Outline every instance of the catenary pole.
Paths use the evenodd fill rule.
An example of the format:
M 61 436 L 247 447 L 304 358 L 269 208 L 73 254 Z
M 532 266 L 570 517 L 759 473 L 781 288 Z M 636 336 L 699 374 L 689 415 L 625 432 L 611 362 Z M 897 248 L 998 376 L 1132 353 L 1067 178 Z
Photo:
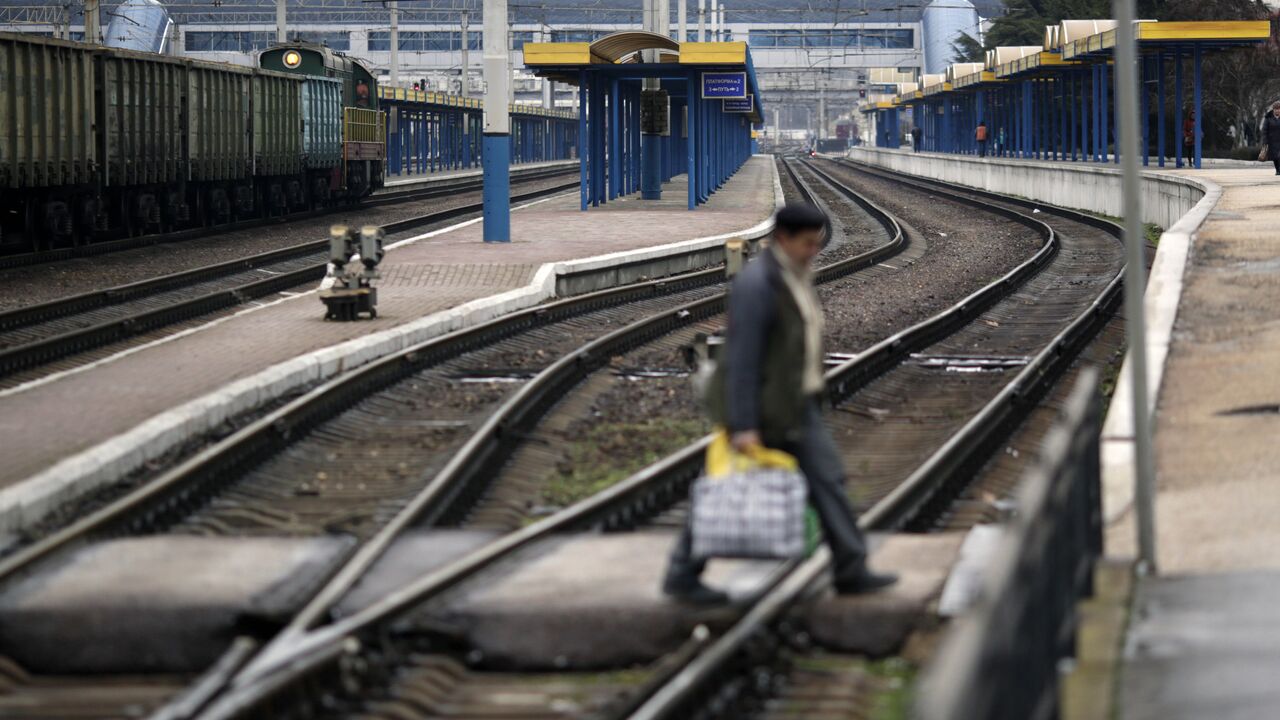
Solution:
M 460 95 L 463 97 L 469 97 L 469 13 L 464 10 L 461 14 L 461 61 L 460 84 Z M 466 131 L 465 123 L 463 127 L 464 135 Z
M 706 34 L 706 4 L 707 0 L 699 0 L 698 11 L 698 19 L 697 40 L 704 43 L 707 39 Z
M 277 42 L 283 43 L 287 41 L 287 0 L 277 0 L 276 5 Z
M 1117 23 L 1116 46 L 1117 102 L 1119 106 L 1122 167 L 1122 189 L 1123 223 L 1126 248 L 1125 319 L 1128 332 L 1128 361 L 1132 399 L 1136 527 L 1139 555 L 1148 572 L 1155 573 L 1157 566 L 1154 507 L 1154 471 L 1151 445 L 1144 304 L 1145 242 L 1142 225 L 1140 183 L 1138 162 L 1137 59 L 1134 23 L 1135 19 L 1134 0 L 1113 0 L 1113 8 Z
M 389 80 L 390 84 L 394 86 L 398 83 L 399 59 L 398 50 L 399 40 L 398 36 L 399 32 L 398 23 L 398 2 L 394 0 L 388 3 L 390 18 L 390 57 Z
M 483 77 L 484 81 L 483 142 L 483 236 L 484 242 L 510 242 L 510 200 L 509 196 L 510 174 L 510 123 L 508 107 L 510 79 L 509 56 L 507 48 L 507 0 L 483 0 Z
M 85 0 L 84 5 L 84 38 L 86 43 L 96 44 L 101 41 L 99 5 L 99 0 Z

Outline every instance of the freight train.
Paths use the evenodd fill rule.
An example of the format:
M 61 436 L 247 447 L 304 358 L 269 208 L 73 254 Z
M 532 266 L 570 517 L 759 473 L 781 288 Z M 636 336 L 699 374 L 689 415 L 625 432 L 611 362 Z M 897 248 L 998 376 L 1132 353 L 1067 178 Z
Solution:
M 302 43 L 284 44 L 263 52 L 257 68 L 199 61 L 22 34 L 0 33 L 0 252 L 33 251 L 273 216 L 359 199 L 383 184 L 385 155 L 384 120 L 378 108 L 376 80 L 359 62 L 323 47 Z

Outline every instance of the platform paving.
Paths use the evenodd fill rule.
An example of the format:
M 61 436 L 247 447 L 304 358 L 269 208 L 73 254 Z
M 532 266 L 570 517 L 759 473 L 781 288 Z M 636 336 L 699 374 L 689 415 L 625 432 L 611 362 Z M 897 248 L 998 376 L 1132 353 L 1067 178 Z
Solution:
M 1222 187 L 1223 194 L 1194 239 L 1156 414 L 1155 447 L 1157 470 L 1156 521 L 1159 577 L 1143 579 L 1138 586 L 1122 672 L 1121 715 L 1124 720 L 1274 717 L 1280 709 L 1280 561 L 1280 357 L 1280 180 L 1268 163 L 1249 168 L 1207 169 L 1193 173 Z M 1109 554 L 1133 554 L 1132 514 L 1108 531 Z
M 765 221 L 775 208 L 775 172 L 771 159 L 752 158 L 706 205 L 691 213 L 683 208 L 685 185 L 681 176 L 666 186 L 666 199 L 655 207 L 636 198 L 581 213 L 576 191 L 513 211 L 511 244 L 483 244 L 481 223 L 475 220 L 388 252 L 382 267 L 378 319 L 347 323 L 324 322 L 322 305 L 314 293 L 278 296 L 219 320 L 45 381 L 0 392 L 0 437 L 4 437 L 5 463 L 0 468 L 0 488 L 13 485 L 80 451 L 107 441 L 156 415 L 297 356 L 431 315 L 473 300 L 527 285 L 543 263 L 597 256 L 738 231 Z
M 1280 180 L 1268 163 L 1246 169 L 1202 170 L 1194 175 L 1221 185 L 1224 193 L 1195 238 L 1188 264 L 1157 412 L 1155 442 L 1157 465 L 1157 528 L 1161 573 L 1173 575 L 1280 568 L 1280 441 L 1280 225 Z M 1122 529 L 1112 535 L 1117 549 L 1131 536 Z

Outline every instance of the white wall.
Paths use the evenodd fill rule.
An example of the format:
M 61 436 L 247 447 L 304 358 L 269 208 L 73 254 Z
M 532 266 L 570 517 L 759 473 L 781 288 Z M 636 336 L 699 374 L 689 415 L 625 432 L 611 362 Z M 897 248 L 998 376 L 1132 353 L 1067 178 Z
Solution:
M 1035 162 L 1019 160 L 979 159 L 973 157 L 860 147 L 850 150 L 850 159 L 900 172 L 978 188 L 999 193 L 1028 198 L 1055 205 L 1118 217 L 1122 214 L 1120 169 L 1103 168 L 1065 162 Z M 1144 173 L 1143 221 L 1154 223 L 1162 228 L 1171 228 L 1205 195 L 1204 188 L 1190 180 L 1166 174 Z

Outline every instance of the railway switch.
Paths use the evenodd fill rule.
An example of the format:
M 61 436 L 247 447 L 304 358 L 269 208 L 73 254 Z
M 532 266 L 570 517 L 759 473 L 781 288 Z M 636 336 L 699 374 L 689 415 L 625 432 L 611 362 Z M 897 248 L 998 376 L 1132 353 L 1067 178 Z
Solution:
M 344 225 L 334 225 L 330 232 L 330 261 L 333 267 L 333 284 L 321 290 L 320 297 L 326 308 L 325 320 L 355 321 L 363 313 L 367 313 L 371 319 L 376 317 L 376 290 L 372 282 L 380 277 L 376 269 L 384 254 L 382 243 L 386 233 L 382 227 L 370 225 L 357 230 Z

